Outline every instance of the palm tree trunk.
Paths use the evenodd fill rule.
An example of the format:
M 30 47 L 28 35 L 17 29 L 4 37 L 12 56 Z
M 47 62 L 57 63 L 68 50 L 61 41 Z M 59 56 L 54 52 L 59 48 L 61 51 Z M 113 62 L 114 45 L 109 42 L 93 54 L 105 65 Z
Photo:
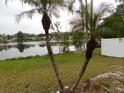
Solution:
M 48 13 L 44 13 L 42 20 L 42 24 L 45 31 L 46 41 L 48 53 L 51 61 L 52 65 L 53 68 L 58 82 L 61 89 L 62 91 L 64 88 L 64 87 L 61 79 L 59 75 L 58 69 L 54 58 L 53 52 L 51 48 L 51 45 L 49 35 L 49 30 L 51 22 L 51 21 L 48 15 L 46 14 Z
M 61 80 L 59 75 L 57 66 L 55 61 L 51 47 L 50 39 L 49 36 L 49 32 L 47 31 L 45 31 L 46 40 L 47 48 L 50 59 L 52 63 L 53 68 L 58 82 L 61 89 L 62 91 L 64 88 L 64 87 L 62 83 L 62 80 Z
M 71 91 L 72 90 L 74 92 L 78 85 L 85 72 L 89 62 L 92 57 L 94 49 L 96 48 L 97 44 L 97 43 L 94 37 L 92 35 L 89 41 L 88 40 L 87 47 L 85 56 L 85 60 L 84 63 L 82 67 L 79 75 L 78 78 L 72 87 Z
M 74 92 L 79 83 L 85 72 L 88 64 L 89 63 L 89 59 L 85 59 L 84 63 L 81 69 L 81 71 L 78 77 L 78 78 L 72 87 L 72 89 L 70 89 Z
M 85 56 L 86 55 L 84 63 L 82 66 L 81 70 L 77 79 L 73 86 L 72 85 L 71 91 L 74 92 L 75 92 L 75 90 L 77 87 L 79 83 L 85 72 L 90 59 L 91 58 L 87 57 L 87 54 L 89 54 L 88 50 L 89 50 L 88 46 L 87 47 L 86 52 Z M 86 9 L 85 13 L 86 19 L 86 26 L 87 24 L 86 29 L 86 33 L 87 31 L 88 27 L 87 29 L 88 24 L 87 11 Z M 84 14 L 80 15 L 82 16 L 82 28 L 84 31 L 84 22 L 83 18 Z M 83 4 L 82 0 L 80 0 L 81 8 L 81 10 L 83 14 L 83 10 L 82 7 L 83 9 Z M 87 45 L 89 45 L 91 45 L 89 43 L 91 42 L 88 42 Z M 85 0 L 85 1 L 87 5 L 87 0 Z M 91 54 L 92 56 L 92 52 L 90 50 Z M 87 6 L 86 4 L 86 8 L 87 10 Z

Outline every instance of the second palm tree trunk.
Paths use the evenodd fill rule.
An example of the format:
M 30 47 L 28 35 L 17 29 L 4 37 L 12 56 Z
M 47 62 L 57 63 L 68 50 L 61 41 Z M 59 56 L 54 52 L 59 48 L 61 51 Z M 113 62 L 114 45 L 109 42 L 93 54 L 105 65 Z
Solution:
M 77 80 L 74 85 L 73 85 L 71 90 L 73 91 L 71 92 L 74 92 L 79 83 L 85 72 L 88 64 L 90 60 L 92 57 L 93 52 L 97 45 L 97 43 L 94 37 L 92 35 L 89 41 L 88 40 L 87 47 L 85 56 L 85 60 L 80 72 L 79 76 Z

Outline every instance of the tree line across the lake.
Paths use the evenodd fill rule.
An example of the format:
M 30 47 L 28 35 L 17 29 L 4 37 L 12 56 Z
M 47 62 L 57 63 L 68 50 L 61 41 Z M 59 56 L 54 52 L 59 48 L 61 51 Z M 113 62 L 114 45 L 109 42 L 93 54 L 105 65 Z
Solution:
M 105 18 L 104 18 L 102 23 L 98 28 L 98 29 L 97 33 L 99 34 L 99 38 L 111 38 L 124 37 L 124 15 L 123 17 L 124 13 L 124 4 L 119 4 L 121 5 L 118 5 L 115 12 L 110 15 L 112 16 L 109 16 Z M 45 35 L 43 34 L 33 34 L 23 33 L 22 31 L 18 31 L 16 34 L 12 35 L 0 34 L 0 43 L 16 42 L 20 42 L 35 41 L 40 41 L 45 40 Z M 60 31 L 59 26 L 59 22 L 54 24 L 58 32 L 54 32 L 50 33 L 50 36 L 51 40 L 55 40 L 62 39 L 60 40 L 64 39 L 64 37 L 68 40 L 77 39 L 83 41 L 84 37 L 85 39 L 87 34 L 83 32 L 80 32 L 78 28 L 77 31 L 63 32 Z M 70 23 L 72 25 L 74 21 L 73 18 Z M 77 25 L 76 23 L 73 30 L 75 30 L 75 26 Z M 77 42 L 76 40 L 73 42 Z M 75 36 L 78 35 L 78 37 Z M 81 21 L 80 19 L 79 21 Z
M 39 41 L 44 39 L 44 35 L 43 34 L 39 34 L 37 35 L 33 34 L 23 33 L 22 31 L 18 31 L 17 33 L 12 35 L 0 34 L 0 42 L 3 43 L 17 42 L 21 42 L 32 41 Z

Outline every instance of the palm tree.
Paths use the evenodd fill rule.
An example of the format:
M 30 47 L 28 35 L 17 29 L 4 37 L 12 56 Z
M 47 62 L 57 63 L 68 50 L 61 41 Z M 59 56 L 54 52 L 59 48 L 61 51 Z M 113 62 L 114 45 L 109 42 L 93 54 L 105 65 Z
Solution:
M 75 90 L 84 74 L 88 65 L 88 62 L 89 64 L 91 57 L 92 59 L 93 52 L 97 45 L 96 36 L 97 31 L 99 24 L 99 23 L 101 19 L 108 10 L 109 9 L 106 5 L 102 5 L 102 6 L 99 11 L 95 12 L 94 8 L 93 7 L 93 0 L 91 0 L 90 5 L 89 7 L 87 1 L 88 0 L 85 0 L 85 4 L 81 1 L 83 0 L 79 0 L 80 6 L 80 11 L 78 11 L 78 12 L 80 16 L 80 18 L 74 22 L 73 21 L 73 26 L 77 31 L 77 29 L 86 32 L 84 33 L 89 33 L 87 34 L 88 36 L 88 40 L 86 48 L 87 48 L 86 51 L 85 56 L 85 60 L 83 64 L 80 72 L 78 77 L 71 90 L 74 91 L 75 91 Z
M 34 7 L 35 8 L 28 11 L 25 11 L 21 13 L 18 15 L 17 16 L 17 22 L 19 22 L 21 18 L 25 17 L 23 16 L 28 16 L 29 18 L 33 18 L 32 17 L 34 13 L 38 13 L 42 15 L 43 15 L 41 22 L 43 26 L 44 32 L 45 30 L 46 41 L 48 53 L 53 67 L 55 74 L 61 90 L 65 89 L 64 88 L 62 81 L 59 74 L 55 59 L 53 53 L 52 49 L 51 48 L 50 40 L 49 35 L 49 30 L 51 22 L 50 16 L 53 14 L 54 16 L 58 17 L 58 14 L 57 7 L 65 5 L 64 4 L 64 0 L 20 0 L 22 3 L 30 5 Z M 9 0 L 6 0 L 6 4 L 7 2 Z

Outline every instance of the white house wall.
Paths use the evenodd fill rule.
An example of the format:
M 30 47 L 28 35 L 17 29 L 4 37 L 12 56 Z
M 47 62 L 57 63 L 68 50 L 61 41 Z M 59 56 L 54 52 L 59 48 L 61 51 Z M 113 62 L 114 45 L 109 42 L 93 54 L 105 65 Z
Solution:
M 102 39 L 101 42 L 101 54 L 103 55 L 115 57 L 124 57 L 124 38 L 113 38 L 109 39 Z

